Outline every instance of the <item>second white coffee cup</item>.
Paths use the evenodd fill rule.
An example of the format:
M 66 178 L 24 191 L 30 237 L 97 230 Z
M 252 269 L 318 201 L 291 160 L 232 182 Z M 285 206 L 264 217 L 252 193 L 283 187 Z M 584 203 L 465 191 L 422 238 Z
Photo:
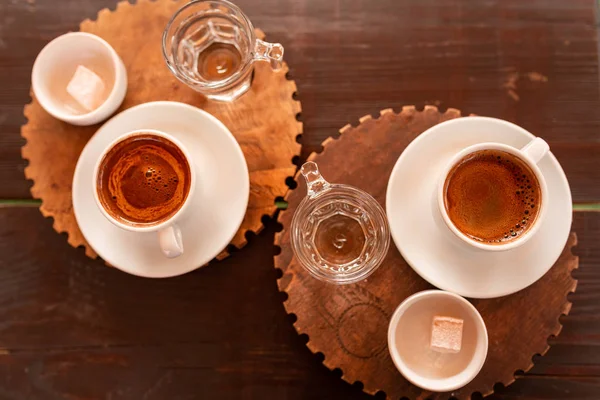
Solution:
M 470 146 L 457 153 L 442 171 L 438 184 L 437 193 L 437 202 L 439 211 L 445 224 L 453 234 L 469 246 L 483 250 L 490 251 L 506 251 L 520 246 L 533 237 L 540 227 L 546 213 L 546 204 L 548 200 L 548 191 L 545 179 L 541 171 L 537 165 L 540 161 L 549 151 L 549 145 L 542 139 L 538 137 L 534 139 L 522 148 L 518 149 L 505 144 L 492 142 L 482 143 Z M 509 241 L 496 244 L 490 244 L 472 239 L 459 230 L 452 221 L 445 206 L 445 182 L 451 170 L 463 159 L 470 154 L 477 152 L 482 150 L 497 150 L 505 152 L 515 156 L 528 166 L 534 174 L 539 184 L 541 196 L 540 208 L 536 219 L 533 226 L 516 239 Z
M 125 230 L 135 232 L 142 234 L 152 232 L 157 232 L 158 238 L 157 244 L 163 253 L 168 258 L 174 258 L 183 254 L 184 251 L 182 231 L 177 222 L 184 219 L 186 214 L 191 212 L 190 206 L 195 189 L 196 181 L 196 173 L 190 154 L 182 143 L 171 135 L 160 131 L 149 129 L 143 129 L 130 132 L 120 136 L 108 145 L 98 159 L 94 171 L 94 196 L 98 207 L 104 216 L 111 222 L 118 227 Z M 166 139 L 176 145 L 185 157 L 190 169 L 190 184 L 188 194 L 180 208 L 169 218 L 158 223 L 146 226 L 126 223 L 115 218 L 105 209 L 99 197 L 98 190 L 98 175 L 102 162 L 109 151 L 117 144 L 133 136 L 148 134 Z

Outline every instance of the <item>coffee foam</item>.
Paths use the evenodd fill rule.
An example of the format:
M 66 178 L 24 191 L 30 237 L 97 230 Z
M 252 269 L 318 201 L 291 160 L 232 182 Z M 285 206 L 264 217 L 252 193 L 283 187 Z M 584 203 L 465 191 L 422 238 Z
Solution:
M 540 208 L 541 195 L 539 184 L 535 175 L 527 165 L 515 156 L 506 152 L 495 150 L 483 150 L 468 155 L 457 163 L 448 175 L 445 184 L 445 206 L 450 219 L 461 232 L 475 240 L 493 244 L 498 244 L 516 239 L 530 229 L 534 223 Z
M 98 178 L 98 190 L 101 201 L 106 210 L 114 217 L 128 223 L 141 224 L 155 224 L 159 223 L 175 214 L 184 203 L 190 188 L 190 169 L 185 157 L 179 148 L 169 141 L 160 137 L 149 134 L 132 137 L 115 145 L 102 162 Z

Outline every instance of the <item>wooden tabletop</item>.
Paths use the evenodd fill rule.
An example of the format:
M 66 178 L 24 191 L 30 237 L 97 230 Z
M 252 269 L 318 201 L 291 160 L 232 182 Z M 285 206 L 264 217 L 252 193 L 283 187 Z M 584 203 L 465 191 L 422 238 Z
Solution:
M 322 356 L 312 354 L 304 345 L 306 338 L 296 334 L 276 286 L 277 271 L 273 267 L 273 235 L 279 228 L 273 220 L 265 220 L 267 228 L 258 236 L 250 236 L 248 246 L 225 260 L 176 279 L 150 280 L 133 277 L 86 257 L 82 249 L 72 249 L 39 212 L 29 192 L 31 183 L 23 178 L 24 162 L 20 156 L 23 105 L 29 102 L 30 74 L 35 56 L 50 39 L 76 28 L 81 20 L 94 17 L 101 8 L 115 8 L 116 0 L 0 0 L 0 284 L 0 399 L 150 399 L 243 398 L 247 399 L 366 398 L 359 382 L 350 386 L 321 364 Z M 496 399 L 600 399 L 600 110 L 596 1 L 592 0 L 241 0 L 237 2 L 269 40 L 281 42 L 302 102 L 304 127 L 302 161 L 313 151 L 320 151 L 320 143 L 348 123 L 356 125 L 362 115 L 409 104 L 459 108 L 462 112 L 507 119 L 546 139 L 568 176 L 575 204 L 573 230 L 578 233 L 579 283 L 570 316 L 561 318 L 564 328 L 544 357 L 534 357 L 535 367 L 507 388 L 497 387 Z

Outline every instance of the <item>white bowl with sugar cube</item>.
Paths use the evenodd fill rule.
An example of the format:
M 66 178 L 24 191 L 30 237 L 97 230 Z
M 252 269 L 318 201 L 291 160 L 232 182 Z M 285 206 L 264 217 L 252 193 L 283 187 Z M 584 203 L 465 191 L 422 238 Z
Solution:
M 388 331 L 388 346 L 391 357 L 398 370 L 408 381 L 424 389 L 436 392 L 449 392 L 465 386 L 475 378 L 483 366 L 488 352 L 488 337 L 486 327 L 482 317 L 474 306 L 461 296 L 449 292 L 437 290 L 429 290 L 416 293 L 400 304 L 391 318 Z
M 103 39 L 95 35 L 82 32 L 71 32 L 58 37 L 46 45 L 37 57 L 32 70 L 32 86 L 35 96 L 42 107 L 54 117 L 70 124 L 84 126 L 96 124 L 110 117 L 119 107 L 123 101 L 127 88 L 127 73 L 122 60 L 113 48 Z

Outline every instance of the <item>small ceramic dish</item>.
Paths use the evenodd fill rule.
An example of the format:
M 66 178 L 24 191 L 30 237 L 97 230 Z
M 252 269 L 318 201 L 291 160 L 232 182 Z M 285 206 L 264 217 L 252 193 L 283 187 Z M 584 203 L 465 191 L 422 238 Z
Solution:
M 53 40 L 44 47 L 37 57 L 32 70 L 32 87 L 35 95 L 41 106 L 54 117 L 70 124 L 83 126 L 96 124 L 106 119 L 114 113 L 121 104 L 125 96 L 127 88 L 127 74 L 123 62 L 114 49 L 103 39 L 95 35 L 82 32 L 72 32 L 60 36 Z M 105 87 L 102 103 L 92 111 L 85 110 L 67 91 L 67 87 L 76 70 L 80 64 L 91 70 L 103 80 Z
M 398 306 L 391 319 L 388 331 L 388 346 L 392 360 L 402 375 L 413 384 L 427 390 L 438 392 L 448 392 L 464 386 L 474 379 L 481 369 L 486 359 L 488 348 L 488 338 L 485 323 L 476 308 L 465 299 L 453 293 L 436 290 L 430 290 L 417 293 L 409 297 Z M 463 319 L 462 347 L 459 352 L 454 354 L 436 352 L 430 348 L 431 329 L 433 318 L 437 315 Z

